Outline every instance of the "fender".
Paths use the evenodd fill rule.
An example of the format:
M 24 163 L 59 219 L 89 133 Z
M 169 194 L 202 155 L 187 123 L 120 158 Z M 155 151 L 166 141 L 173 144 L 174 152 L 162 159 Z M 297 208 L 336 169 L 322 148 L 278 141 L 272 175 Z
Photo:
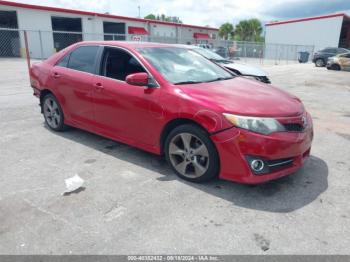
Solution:
M 223 125 L 223 120 L 221 116 L 217 113 L 213 111 L 209 110 L 199 110 L 193 117 L 194 120 L 202 125 L 209 133 L 213 133 L 218 131 L 224 128 Z

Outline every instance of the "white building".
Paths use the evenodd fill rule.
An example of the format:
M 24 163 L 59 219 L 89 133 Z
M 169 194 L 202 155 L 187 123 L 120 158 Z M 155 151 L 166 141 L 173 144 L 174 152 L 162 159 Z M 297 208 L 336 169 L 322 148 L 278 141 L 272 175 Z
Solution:
M 75 42 L 83 40 L 125 40 L 163 42 L 176 43 L 187 43 L 191 44 L 200 43 L 210 43 L 211 39 L 217 39 L 218 29 L 207 27 L 144 19 L 83 11 L 35 5 L 4 1 L 0 1 L 0 56 L 18 56 L 23 55 L 23 49 L 25 45 L 23 30 L 27 30 L 27 36 L 30 54 L 33 57 L 47 57 L 54 53 Z
M 275 44 L 298 45 L 313 45 L 316 51 L 327 47 L 350 47 L 350 17 L 343 13 L 313 17 L 282 21 L 274 22 L 266 24 L 266 31 L 265 40 L 266 44 Z

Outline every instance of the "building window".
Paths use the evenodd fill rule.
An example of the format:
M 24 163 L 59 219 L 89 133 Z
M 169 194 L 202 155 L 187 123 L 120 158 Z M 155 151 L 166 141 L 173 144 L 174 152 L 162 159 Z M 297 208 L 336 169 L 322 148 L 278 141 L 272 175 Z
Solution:
M 18 28 L 17 15 L 16 11 L 0 11 L 0 27 L 5 28 L 11 28 L 16 29 Z
M 83 40 L 82 33 L 82 25 L 81 18 L 56 17 L 51 17 L 51 18 L 53 34 L 54 44 L 54 48 L 58 51 L 59 51 L 72 44 Z
M 53 17 L 55 16 L 51 17 L 53 31 L 59 31 L 78 32 L 82 32 L 82 27 L 81 18 L 77 18 L 59 17 Z
M 0 57 L 19 57 L 20 55 L 20 43 L 19 32 L 14 30 L 0 30 L 1 47 L 0 50 Z M 0 11 L 0 27 L 3 28 L 7 28 L 16 29 L 18 28 L 17 15 L 16 11 Z
M 104 21 L 103 24 L 103 29 L 105 34 L 104 36 L 104 40 L 125 40 L 125 23 L 108 22 Z

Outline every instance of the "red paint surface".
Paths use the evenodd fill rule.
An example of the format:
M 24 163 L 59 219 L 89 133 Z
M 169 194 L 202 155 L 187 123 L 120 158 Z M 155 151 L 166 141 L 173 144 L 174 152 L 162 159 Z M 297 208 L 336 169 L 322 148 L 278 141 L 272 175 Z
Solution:
M 245 183 L 260 183 L 289 174 L 297 170 L 303 164 L 309 153 L 313 134 L 311 117 L 307 114 L 309 125 L 303 132 L 280 132 L 267 135 L 262 135 L 234 127 L 224 118 L 222 112 L 244 115 L 274 117 L 282 123 L 298 122 L 305 113 L 304 108 L 299 99 L 273 86 L 239 77 L 229 80 L 190 85 L 174 85 L 166 81 L 156 69 L 151 65 L 135 49 L 143 46 L 156 47 L 160 45 L 153 43 L 140 43 L 110 42 L 84 42 L 76 44 L 54 55 L 47 60 L 32 66 L 31 73 L 31 82 L 36 94 L 45 89 L 50 90 L 58 99 L 63 109 L 65 116 L 65 123 L 142 149 L 157 154 L 162 154 L 161 135 L 167 124 L 176 119 L 186 119 L 199 125 L 208 132 L 217 149 L 220 159 L 220 178 Z M 148 88 L 130 85 L 124 81 L 120 81 L 101 76 L 80 72 L 55 65 L 64 55 L 82 44 L 87 45 L 105 45 L 121 47 L 128 50 L 138 58 L 159 84 L 159 88 Z M 277 172 L 263 175 L 253 175 L 245 159 L 245 155 L 254 155 L 270 160 L 293 157 L 294 161 L 292 166 Z

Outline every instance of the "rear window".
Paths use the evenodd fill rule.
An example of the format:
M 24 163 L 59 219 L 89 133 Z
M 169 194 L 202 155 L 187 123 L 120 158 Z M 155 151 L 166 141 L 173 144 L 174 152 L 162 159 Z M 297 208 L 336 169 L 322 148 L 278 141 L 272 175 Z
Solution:
M 76 49 L 70 54 L 68 63 L 67 67 L 76 70 L 89 73 L 94 73 L 95 71 L 95 62 L 98 49 L 98 46 L 83 46 Z M 64 64 L 65 57 L 60 63 Z

